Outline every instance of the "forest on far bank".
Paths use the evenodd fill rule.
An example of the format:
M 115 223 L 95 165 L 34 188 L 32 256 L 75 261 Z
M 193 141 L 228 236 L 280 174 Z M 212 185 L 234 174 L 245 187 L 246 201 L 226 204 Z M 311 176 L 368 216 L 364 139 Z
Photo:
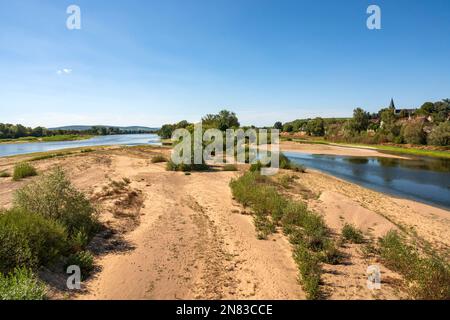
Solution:
M 276 122 L 274 127 L 286 133 L 302 136 L 321 137 L 330 142 L 339 142 L 373 144 L 379 144 L 386 143 L 420 145 L 445 146 L 450 146 L 450 98 L 435 102 L 426 102 L 418 109 L 397 109 L 393 101 L 389 107 L 383 108 L 377 113 L 370 113 L 360 108 L 356 108 L 353 113 L 353 117 L 348 119 L 330 118 L 300 119 L 286 123 Z

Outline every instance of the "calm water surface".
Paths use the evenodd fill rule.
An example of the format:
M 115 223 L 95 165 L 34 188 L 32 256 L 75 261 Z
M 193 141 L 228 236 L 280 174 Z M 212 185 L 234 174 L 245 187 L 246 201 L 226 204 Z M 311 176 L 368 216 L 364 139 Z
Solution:
M 160 145 L 160 137 L 154 134 L 129 134 L 127 135 L 119 135 L 97 136 L 87 140 L 51 142 L 29 143 L 7 144 L 0 144 L 0 156 L 8 156 L 41 152 L 72 148 L 108 145 L 125 145 L 129 146 L 140 145 Z
M 381 192 L 419 201 L 448 209 L 450 209 L 450 160 L 443 159 L 419 157 L 411 160 L 386 158 L 360 157 L 333 156 L 325 155 L 313 155 L 290 152 L 285 153 L 293 162 L 302 164 L 310 168 L 319 170 L 332 175 Z

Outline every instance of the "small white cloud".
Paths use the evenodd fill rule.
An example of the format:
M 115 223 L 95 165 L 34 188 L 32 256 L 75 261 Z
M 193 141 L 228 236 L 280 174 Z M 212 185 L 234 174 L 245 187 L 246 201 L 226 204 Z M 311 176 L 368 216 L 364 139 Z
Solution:
M 59 75 L 63 75 L 63 74 L 67 75 L 72 73 L 72 69 L 69 69 L 65 68 L 63 69 L 57 70 L 57 74 Z

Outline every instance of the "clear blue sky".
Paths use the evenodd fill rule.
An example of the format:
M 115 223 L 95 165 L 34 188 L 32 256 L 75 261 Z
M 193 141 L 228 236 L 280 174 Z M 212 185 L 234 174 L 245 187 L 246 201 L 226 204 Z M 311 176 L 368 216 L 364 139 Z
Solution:
M 392 96 L 401 107 L 415 107 L 426 101 L 434 101 L 450 97 L 450 0 L 371 0 L 295 0 L 291 1 L 241 0 L 149 0 L 136 1 L 64 0 L 0 0 L 0 122 L 22 123 L 31 126 L 52 126 L 76 124 L 140 125 L 155 126 L 184 119 L 195 121 L 207 113 L 214 113 L 225 107 L 235 111 L 243 124 L 271 125 L 277 120 L 283 121 L 316 116 L 350 116 L 355 106 L 375 111 L 388 104 Z M 369 4 L 378 4 L 382 10 L 382 31 L 371 31 L 366 28 L 366 10 Z M 66 7 L 75 3 L 81 7 L 82 29 L 78 31 L 66 30 Z M 62 69 L 71 69 L 68 73 L 57 74 Z

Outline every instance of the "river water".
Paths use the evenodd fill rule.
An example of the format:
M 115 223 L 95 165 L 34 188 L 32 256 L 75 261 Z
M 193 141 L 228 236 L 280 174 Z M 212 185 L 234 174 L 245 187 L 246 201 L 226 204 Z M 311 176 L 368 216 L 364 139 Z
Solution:
M 306 166 L 360 185 L 385 193 L 422 202 L 441 207 L 446 209 L 450 209 L 450 160 L 424 157 L 419 157 L 411 159 L 401 159 L 374 157 L 356 157 L 321 155 L 313 155 L 290 152 L 285 153 L 293 162 L 302 164 Z
M 128 134 L 126 135 L 118 135 L 98 136 L 85 140 L 70 141 L 50 142 L 28 143 L 6 144 L 0 144 L 0 157 L 4 156 L 8 156 L 51 151 L 71 148 L 95 146 L 122 145 L 132 146 L 137 145 L 161 145 L 159 135 L 151 134 Z

